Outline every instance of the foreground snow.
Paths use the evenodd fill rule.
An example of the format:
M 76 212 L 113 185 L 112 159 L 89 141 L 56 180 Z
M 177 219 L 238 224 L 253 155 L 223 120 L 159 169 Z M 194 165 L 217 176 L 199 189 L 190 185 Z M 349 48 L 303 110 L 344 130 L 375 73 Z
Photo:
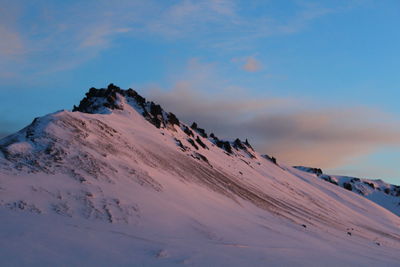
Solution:
M 18 133 L 0 141 L 0 266 L 26 265 L 61 266 L 81 265 L 120 266 L 126 265 L 255 266 L 277 265 L 282 266 L 396 266 L 400 260 L 400 220 L 398 216 L 359 195 L 324 181 L 312 174 L 281 164 L 276 164 L 255 152 L 247 142 L 226 143 L 214 137 L 205 136 L 201 130 L 172 121 L 173 116 L 164 112 L 151 112 L 149 103 L 140 105 L 129 97 L 124 97 L 116 93 L 114 109 L 105 109 L 103 99 L 97 97 L 89 106 L 100 103 L 94 114 L 63 111 L 40 118 Z M 148 109 L 148 114 L 144 116 L 143 109 Z
M 385 245 L 378 246 L 357 236 L 350 237 L 339 233 L 326 233 L 324 229 L 313 228 L 308 230 L 288 224 L 283 221 L 271 221 L 264 219 L 262 225 L 239 217 L 234 224 L 223 222 L 203 225 L 193 219 L 172 227 L 169 220 L 165 221 L 165 226 L 158 229 L 148 225 L 137 226 L 122 224 L 110 224 L 63 217 L 53 215 L 39 216 L 1 210 L 0 255 L 0 262 L 2 266 L 112 266 L 170 266 L 177 265 L 200 266 L 367 266 L 398 266 L 398 249 Z

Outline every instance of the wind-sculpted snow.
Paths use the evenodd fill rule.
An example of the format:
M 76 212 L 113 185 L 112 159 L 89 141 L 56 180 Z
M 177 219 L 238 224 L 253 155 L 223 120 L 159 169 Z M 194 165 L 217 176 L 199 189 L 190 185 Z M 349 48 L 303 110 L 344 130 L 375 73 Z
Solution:
M 155 103 L 147 101 L 132 90 L 123 90 L 111 84 L 107 89 L 91 89 L 74 112 L 62 111 L 38 118 L 19 132 L 0 141 L 0 205 L 1 227 L 5 232 L 0 237 L 0 265 L 20 265 L 26 262 L 36 265 L 62 265 L 174 265 L 178 264 L 223 266 L 238 265 L 262 266 L 269 265 L 372 265 L 396 265 L 400 259 L 398 252 L 400 247 L 399 217 L 366 199 L 318 178 L 315 174 L 302 171 L 277 162 L 275 158 L 257 153 L 247 140 L 226 141 L 208 133 L 194 122 L 190 127 Z M 22 256 L 18 251 L 31 251 Z M 31 233 L 21 237 L 20 232 Z

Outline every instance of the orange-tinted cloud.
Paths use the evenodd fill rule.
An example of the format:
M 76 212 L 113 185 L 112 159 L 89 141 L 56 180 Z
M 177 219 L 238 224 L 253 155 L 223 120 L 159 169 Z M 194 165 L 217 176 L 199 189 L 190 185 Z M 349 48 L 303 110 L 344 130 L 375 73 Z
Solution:
M 259 152 L 275 155 L 279 160 L 295 165 L 299 164 L 316 166 L 324 168 L 332 168 L 345 164 L 349 160 L 372 152 L 383 147 L 400 145 L 400 123 L 387 114 L 373 110 L 355 107 L 339 108 L 304 108 L 304 104 L 290 99 L 270 99 L 250 97 L 242 93 L 211 94 L 201 93 L 193 89 L 191 84 L 188 82 L 179 84 L 170 91 L 153 90 L 150 95 L 168 110 L 174 112 L 184 121 L 188 123 L 195 121 L 209 132 L 213 132 L 222 138 L 249 138 Z
M 261 62 L 260 62 L 253 57 L 248 57 L 245 62 L 243 66 L 242 65 L 242 69 L 248 72 L 256 72 L 261 70 L 262 69 L 262 65 Z

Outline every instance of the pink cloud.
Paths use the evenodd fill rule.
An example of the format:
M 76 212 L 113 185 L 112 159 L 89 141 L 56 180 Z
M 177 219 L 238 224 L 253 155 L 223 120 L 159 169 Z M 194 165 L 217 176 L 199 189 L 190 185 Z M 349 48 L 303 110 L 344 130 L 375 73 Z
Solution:
M 215 132 L 219 137 L 229 139 L 238 138 L 249 138 L 259 152 L 275 155 L 279 160 L 295 165 L 310 165 L 325 168 L 334 168 L 339 167 L 358 157 L 364 156 L 384 147 L 400 147 L 400 122 L 387 113 L 360 107 L 319 107 L 312 102 L 282 98 L 267 98 L 248 95 L 245 88 L 240 88 L 218 78 L 218 70 L 210 64 L 202 64 L 197 60 L 192 60 L 188 69 L 187 73 L 177 76 L 175 86 L 167 90 L 155 89 L 149 90 L 149 96 L 161 104 L 166 110 L 174 112 L 181 120 L 190 123 L 195 121 L 209 132 Z
M 253 57 L 248 57 L 245 62 L 245 63 L 242 67 L 242 69 L 248 72 L 256 72 L 261 70 L 262 69 L 262 65 L 261 62 L 260 62 Z

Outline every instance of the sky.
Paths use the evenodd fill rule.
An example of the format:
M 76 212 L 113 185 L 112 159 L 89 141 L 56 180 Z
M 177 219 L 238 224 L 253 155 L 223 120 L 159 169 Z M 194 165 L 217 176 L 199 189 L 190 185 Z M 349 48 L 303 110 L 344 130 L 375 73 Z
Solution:
M 382 179 L 400 185 L 400 104 L 400 1 L 346 0 L 324 1 L 280 0 L 248 1 L 206 0 L 138 1 L 134 0 L 36 1 L 0 0 L 0 137 L 15 132 L 30 123 L 33 118 L 63 109 L 70 109 L 81 100 L 90 87 L 101 88 L 113 83 L 123 88 L 133 88 L 145 97 L 161 104 L 166 110 L 174 112 L 182 120 L 188 123 L 195 121 L 202 127 L 222 138 L 248 138 L 259 152 L 269 154 L 288 164 L 320 167 L 329 173 Z

